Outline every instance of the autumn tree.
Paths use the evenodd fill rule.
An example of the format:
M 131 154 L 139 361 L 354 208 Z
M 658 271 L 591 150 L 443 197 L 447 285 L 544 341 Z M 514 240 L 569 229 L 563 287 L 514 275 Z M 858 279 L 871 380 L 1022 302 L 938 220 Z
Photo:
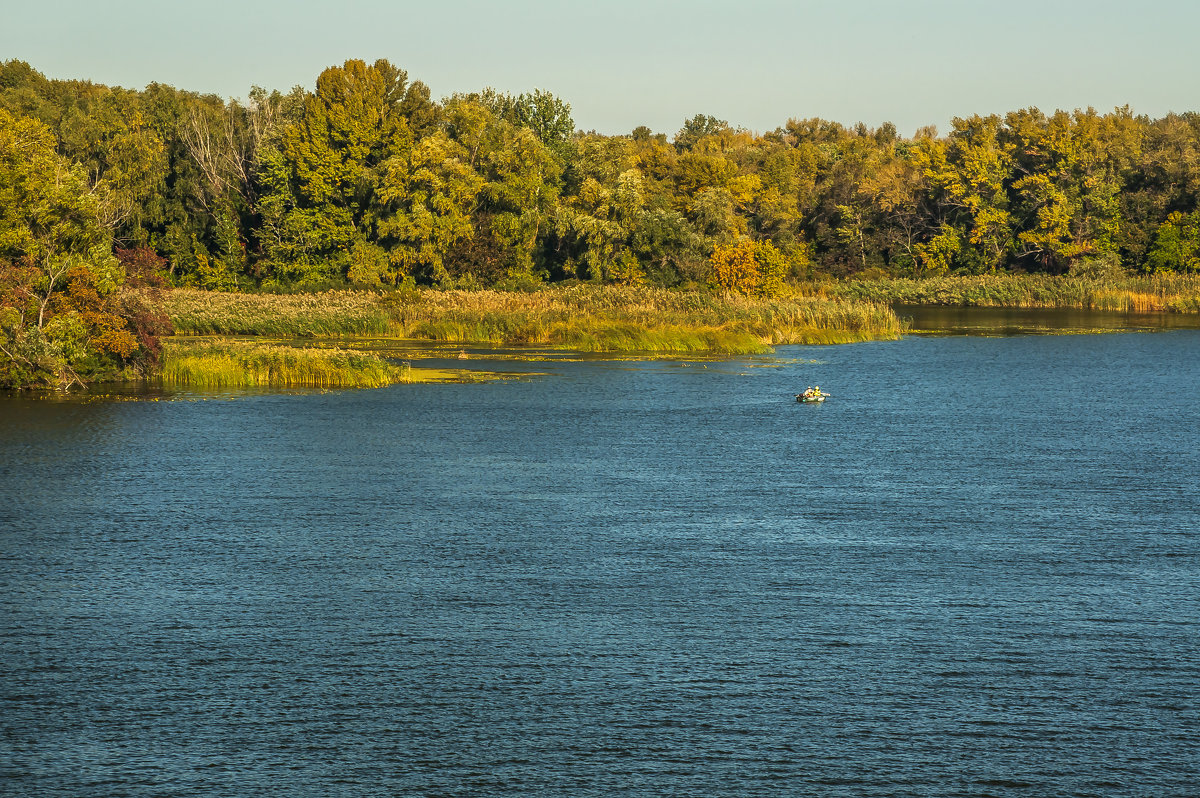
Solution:
M 103 222 L 102 200 L 80 165 L 70 163 L 55 152 L 55 139 L 48 127 L 33 119 L 16 117 L 0 108 L 0 366 L 0 383 L 9 387 L 36 385 L 70 386 L 121 367 L 136 354 L 140 346 L 122 314 L 118 294 L 124 275 L 119 262 L 112 256 L 111 231 Z
M 913 248 L 922 271 L 936 273 L 956 266 L 974 272 L 991 271 L 1003 266 L 1014 248 L 1015 222 L 1011 215 L 1008 187 L 1013 168 L 1013 144 L 1001 139 L 1003 121 L 997 116 L 983 117 L 976 115 L 968 118 L 954 118 L 952 131 L 945 141 L 928 138 L 920 140 L 914 150 L 914 163 L 928 182 L 936 208 L 936 217 L 930 225 L 933 234 Z
M 747 237 L 743 237 L 730 244 L 718 244 L 710 255 L 714 284 L 725 290 L 770 297 L 780 295 L 789 268 L 784 257 L 769 241 L 756 242 Z

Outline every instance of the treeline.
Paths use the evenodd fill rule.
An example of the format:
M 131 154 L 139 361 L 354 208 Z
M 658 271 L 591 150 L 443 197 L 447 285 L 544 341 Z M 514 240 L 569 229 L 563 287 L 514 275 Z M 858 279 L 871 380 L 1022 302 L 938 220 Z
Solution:
M 1190 113 L 1153 120 L 1119 109 L 1111 113 L 1022 110 L 1005 115 L 956 119 L 945 137 L 930 128 L 903 139 L 889 123 L 875 129 L 814 119 L 794 120 L 760 136 L 703 114 L 687 121 L 672 139 L 643 127 L 621 137 L 576 132 L 568 104 L 544 91 L 512 96 L 488 89 L 434 101 L 426 86 L 384 60 L 347 62 L 322 72 L 313 91 L 270 92 L 255 88 L 244 103 L 153 84 L 140 91 L 47 79 L 22 61 L 0 66 L 0 105 L 10 126 L 35 119 L 52 132 L 56 154 L 79 167 L 104 225 L 123 249 L 154 251 L 176 284 L 223 290 L 266 286 L 417 283 L 469 287 L 573 279 L 668 286 L 714 284 L 771 292 L 782 280 L 857 273 L 920 276 L 945 273 L 1200 270 L 1200 115 Z M 0 258 L 26 255 L 18 246 L 0 244 Z
M 796 282 L 852 275 L 867 277 L 1023 272 L 1087 275 L 1200 271 L 1200 115 L 1189 113 L 1153 120 L 1119 109 L 1111 113 L 1020 110 L 1005 115 L 956 119 L 945 137 L 929 128 L 906 140 L 888 123 L 874 130 L 816 119 L 792 120 L 765 135 L 737 129 L 711 116 L 696 115 L 671 138 L 643 127 L 618 137 L 577 131 L 566 102 L 543 90 L 513 96 L 490 89 L 433 100 L 427 87 L 389 63 L 353 61 L 322 71 L 312 92 L 253 89 L 243 102 L 156 84 L 134 91 L 75 80 L 50 80 L 20 60 L 0 63 L 0 386 L 73 383 L 111 376 L 155 373 L 168 320 L 153 303 L 153 288 L 170 285 L 221 291 L 422 284 L 444 288 L 527 288 L 554 281 L 720 288 L 772 298 Z

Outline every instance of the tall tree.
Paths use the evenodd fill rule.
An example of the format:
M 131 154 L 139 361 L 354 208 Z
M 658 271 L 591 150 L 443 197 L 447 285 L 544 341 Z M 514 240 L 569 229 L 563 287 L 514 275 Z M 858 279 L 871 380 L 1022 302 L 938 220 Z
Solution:
M 123 271 L 111 251 L 111 231 L 102 221 L 102 198 L 89 185 L 85 170 L 55 153 L 55 139 L 48 127 L 33 119 L 17 117 L 0 108 L 0 280 L 0 384 L 19 387 L 32 384 L 56 384 L 64 388 L 103 368 L 107 358 L 110 366 L 132 356 L 139 347 L 113 299 L 123 279 Z
M 990 271 L 1003 266 L 1014 248 L 1014 226 L 1007 187 L 1012 175 L 1014 144 L 1001 140 L 1002 121 L 998 116 L 954 118 L 952 131 L 945 142 L 928 137 L 919 141 L 913 153 L 914 161 L 929 183 L 938 209 L 930 227 L 939 230 L 917 248 L 918 258 L 926 271 L 940 271 L 953 265 L 973 272 Z
M 371 65 L 355 59 L 325 70 L 318 79 L 315 93 L 307 99 L 299 122 L 284 132 L 281 151 L 289 182 L 282 202 L 268 203 L 275 215 L 267 223 L 274 225 L 272 254 L 279 262 L 280 277 L 305 280 L 344 276 L 350 269 L 350 250 L 357 244 L 374 244 L 378 238 L 377 226 L 384 208 L 376 194 L 387 172 L 389 158 L 412 147 L 420 133 L 429 130 L 436 111 L 428 99 L 428 91 L 420 82 L 408 83 L 407 74 L 382 59 Z

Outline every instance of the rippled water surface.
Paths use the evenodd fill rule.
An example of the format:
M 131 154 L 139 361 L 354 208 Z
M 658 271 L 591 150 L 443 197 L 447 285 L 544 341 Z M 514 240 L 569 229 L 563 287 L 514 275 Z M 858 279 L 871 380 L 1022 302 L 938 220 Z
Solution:
M 69 403 L 0 400 L 0 794 L 51 796 L 342 795 L 784 796 L 1197 796 L 1200 779 L 1200 330 L 1152 333 L 994 338 L 914 337 L 898 342 L 779 350 L 775 357 L 717 362 L 583 360 L 530 365 L 548 375 L 513 381 L 206 401 Z M 791 395 L 816 382 L 835 397 L 822 406 L 797 405 Z

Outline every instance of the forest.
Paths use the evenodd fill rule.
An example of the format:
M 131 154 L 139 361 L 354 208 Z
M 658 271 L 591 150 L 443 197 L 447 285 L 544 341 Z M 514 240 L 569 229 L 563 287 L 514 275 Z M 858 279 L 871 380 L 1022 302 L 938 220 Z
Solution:
M 553 282 L 717 289 L 770 297 L 799 280 L 1037 273 L 1046 275 L 1194 273 L 1200 271 L 1200 115 L 1189 112 L 1152 120 L 1121 107 L 1110 112 L 1023 110 L 957 119 L 944 134 L 929 126 L 904 139 L 890 123 L 877 128 L 795 117 L 762 134 L 698 113 L 671 136 L 640 127 L 622 136 L 576 131 L 569 102 L 539 89 L 515 95 L 488 88 L 434 100 L 427 86 L 387 61 L 351 60 L 321 72 L 312 91 L 250 89 L 247 99 L 230 100 L 155 83 L 139 90 L 45 77 L 27 63 L 0 63 L 0 333 L 8 370 L 35 369 L 39 352 L 76 348 L 99 363 L 152 368 L 167 320 L 153 302 L 154 289 L 172 286 L 223 292 L 407 287 L 528 289 Z

